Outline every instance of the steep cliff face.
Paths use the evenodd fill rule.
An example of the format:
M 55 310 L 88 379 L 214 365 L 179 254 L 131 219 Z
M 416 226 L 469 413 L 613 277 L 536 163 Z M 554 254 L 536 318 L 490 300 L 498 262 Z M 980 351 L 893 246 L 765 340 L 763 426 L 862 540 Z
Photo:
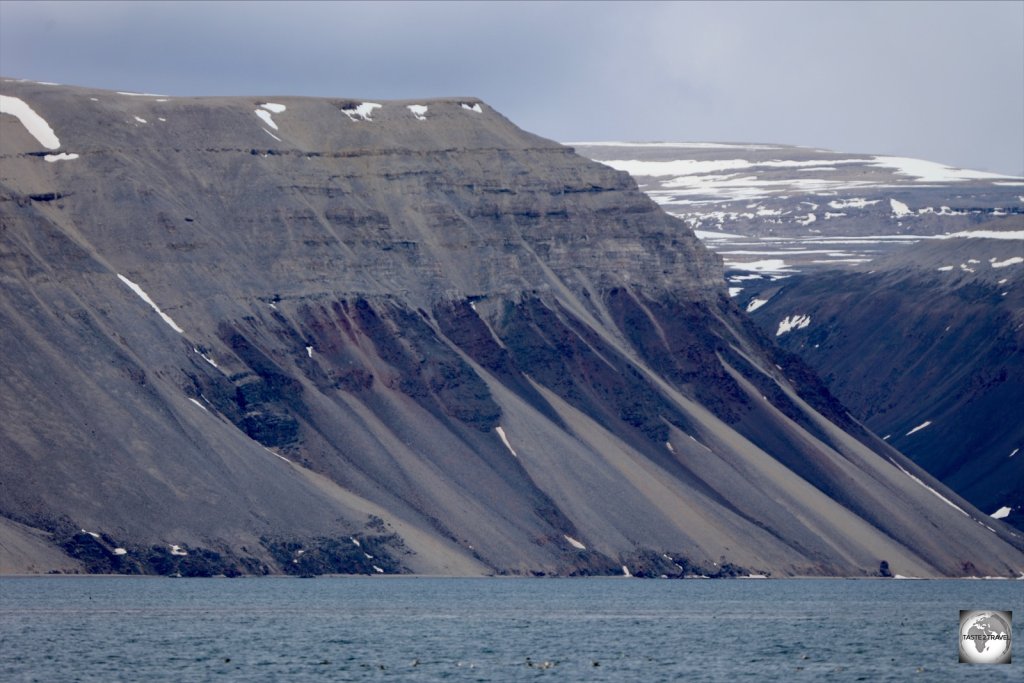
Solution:
M 0 117 L 2 325 L 0 542 L 11 567 L 52 569 L 45 543 L 57 543 L 69 554 L 66 569 L 142 571 L 537 573 L 680 573 L 873 574 L 883 559 L 900 574 L 1014 574 L 1024 566 L 1019 536 L 961 501 L 847 416 L 804 366 L 780 356 L 727 297 L 719 259 L 639 191 L 627 174 L 584 160 L 560 145 L 529 135 L 474 98 L 372 104 L 356 100 L 161 98 L 5 81 L 0 92 L 24 104 L 52 129 L 57 145 L 9 98 Z

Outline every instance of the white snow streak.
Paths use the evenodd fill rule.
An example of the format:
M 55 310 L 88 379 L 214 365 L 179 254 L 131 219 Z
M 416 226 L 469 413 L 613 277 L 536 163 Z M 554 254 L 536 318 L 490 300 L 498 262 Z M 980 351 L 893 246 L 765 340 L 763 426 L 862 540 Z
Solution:
M 265 128 L 262 128 L 269 136 L 278 141 L 282 141 L 281 138 L 280 138 Z
M 495 430 L 508 450 L 510 451 L 513 456 L 518 458 L 517 454 L 510 444 L 502 427 L 498 425 Z
M 957 238 L 970 238 L 989 239 L 1012 240 L 1024 240 L 1024 230 L 1008 231 L 974 230 L 972 231 L 963 231 L 941 236 L 940 239 Z
M 767 298 L 766 300 L 759 299 L 755 298 L 751 299 L 746 308 L 746 312 L 750 313 L 757 310 L 768 302 Z
M 939 163 L 904 157 L 876 156 L 869 164 L 894 169 L 896 174 L 914 176 L 914 182 L 953 182 L 971 180 L 1013 178 L 1013 176 L 1009 176 L 987 172 L 953 168 Z
M 776 336 L 780 336 L 796 329 L 802 329 L 809 326 L 811 319 L 809 315 L 793 315 L 785 318 L 780 322 Z
M 127 92 L 117 91 L 117 95 L 118 94 L 126 96 L 141 97 L 157 97 L 162 98 L 167 96 L 164 95 L 155 94 L 149 93 L 143 93 Z
M 138 116 L 134 116 L 134 120 L 140 123 L 147 124 L 148 122 L 147 120 Z
M 898 469 L 917 483 L 925 488 L 948 505 L 959 511 L 965 516 L 970 517 L 968 513 L 917 477 L 909 472 L 893 461 L 891 461 Z
M 568 541 L 570 545 L 579 550 L 586 550 L 586 546 L 579 541 L 569 536 L 564 534 L 564 538 Z
M 382 108 L 381 104 L 370 102 L 364 102 L 353 108 L 343 109 L 341 111 L 348 116 L 349 120 L 356 121 L 356 117 L 358 117 L 365 121 L 372 121 L 371 115 L 374 109 Z
M 606 142 L 567 142 L 561 143 L 567 146 L 627 147 L 648 148 L 672 148 L 695 149 L 737 149 L 760 150 L 776 150 L 781 148 L 777 146 L 767 145 L 735 143 L 693 142 Z
M 877 204 L 881 200 L 868 200 L 864 198 L 850 198 L 852 199 L 830 201 L 829 206 L 834 209 L 854 208 L 861 209 L 871 205 Z
M 993 519 L 1003 519 L 1007 517 L 1013 510 L 1009 507 L 1005 506 L 990 515 Z
M 173 319 L 172 319 L 161 310 L 141 287 L 121 274 L 117 274 L 117 277 L 131 289 L 144 301 L 151 306 L 172 329 L 179 333 L 183 333 L 183 329 L 178 326 Z
M 0 94 L 0 112 L 15 116 L 32 136 L 44 147 L 48 149 L 56 149 L 60 147 L 60 141 L 48 123 L 26 103 L 19 98 Z
M 258 109 L 253 112 L 269 126 L 275 130 L 279 130 L 278 126 L 273 120 L 271 113 L 262 109 Z
M 476 112 L 477 113 L 482 113 L 482 109 L 480 104 L 478 103 L 471 105 L 467 103 L 461 103 L 461 107 L 464 109 Z
M 116 556 L 122 556 L 127 554 L 127 550 L 125 548 L 119 547 L 115 547 L 112 552 Z
M 996 261 L 994 258 L 990 260 L 991 267 L 996 268 L 1001 268 L 1017 264 L 1024 263 L 1024 257 L 1012 257 L 1003 261 Z
M 921 424 L 908 431 L 905 436 L 911 435 L 931 425 L 933 423 L 930 421 L 926 421 Z
M 183 549 L 178 545 L 170 545 L 170 551 L 172 555 L 179 556 L 187 556 L 188 552 Z
M 190 401 L 202 409 L 208 412 L 207 408 L 201 403 L 197 400 L 193 398 L 189 397 L 188 401 Z
M 194 347 L 194 351 L 198 354 L 207 362 L 212 366 L 219 369 L 217 363 L 211 358 L 202 353 L 198 348 Z
M 71 160 L 79 158 L 79 155 L 76 153 L 60 153 L 55 155 L 53 154 L 48 154 L 44 156 L 44 160 L 51 163 L 58 161 L 65 160 Z
M 421 121 L 426 120 L 426 114 L 428 110 L 428 106 L 415 104 L 413 105 L 407 105 L 407 109 L 411 112 L 416 119 Z
M 270 112 L 275 113 L 282 113 L 286 110 L 286 106 L 281 104 L 273 103 L 267 102 L 269 103 L 263 103 L 258 106 Z
M 744 289 L 742 287 L 728 287 L 728 294 L 731 299 L 735 297 Z
M 312 345 L 306 345 L 305 349 L 309 358 L 312 358 L 314 349 Z
M 627 566 L 626 565 L 622 565 L 623 575 L 627 577 L 631 577 L 632 576 Z

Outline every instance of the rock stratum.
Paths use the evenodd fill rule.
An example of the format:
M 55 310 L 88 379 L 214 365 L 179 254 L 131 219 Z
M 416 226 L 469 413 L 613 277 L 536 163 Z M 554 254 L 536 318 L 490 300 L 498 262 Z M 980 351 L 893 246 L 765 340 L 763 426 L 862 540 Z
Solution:
M 351 99 L 263 98 L 172 98 L 4 80 L 0 85 L 0 335 L 0 571 L 77 571 L 174 574 L 385 573 L 564 575 L 878 575 L 883 560 L 892 573 L 912 576 L 1021 575 L 1023 542 L 1016 530 L 983 514 L 854 420 L 801 361 L 777 349 L 728 296 L 720 258 L 640 191 L 626 173 L 583 159 L 568 148 L 522 131 L 478 99 L 370 103 Z

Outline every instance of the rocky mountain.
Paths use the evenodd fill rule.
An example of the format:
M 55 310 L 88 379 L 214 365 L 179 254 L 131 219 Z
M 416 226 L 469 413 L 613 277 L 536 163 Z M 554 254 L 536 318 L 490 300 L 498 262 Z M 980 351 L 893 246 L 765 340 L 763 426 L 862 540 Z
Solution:
M 592 143 L 575 145 L 580 153 L 633 173 L 645 190 L 669 212 L 685 220 L 724 259 L 731 293 L 769 337 L 810 364 L 855 416 L 905 454 L 984 511 L 1024 529 L 1024 325 L 1024 179 L 953 168 L 926 161 L 772 145 L 684 144 L 629 145 Z
M 881 567 L 903 575 L 1020 575 L 1024 570 L 1021 534 L 970 505 L 848 415 L 803 362 L 778 350 L 729 297 L 720 258 L 640 191 L 628 174 L 584 159 L 570 149 L 520 130 L 484 103 L 471 98 L 376 103 L 355 99 L 259 98 L 175 98 L 5 80 L 0 83 L 0 335 L 0 565 L 4 571 L 99 571 L 196 574 L 357 572 L 469 574 L 878 575 Z

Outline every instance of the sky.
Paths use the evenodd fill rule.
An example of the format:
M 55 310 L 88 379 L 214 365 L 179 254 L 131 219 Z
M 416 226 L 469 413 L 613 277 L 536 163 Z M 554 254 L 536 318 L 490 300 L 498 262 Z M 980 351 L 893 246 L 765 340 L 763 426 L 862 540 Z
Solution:
M 961 167 L 1024 176 L 1024 0 L 1001 2 L 798 2 L 794 3 L 690 2 L 368 2 L 0 2 L 0 73 L 5 77 L 181 96 L 223 95 L 352 97 L 376 100 L 456 96 L 477 96 L 527 130 L 558 141 L 697 141 L 778 143 L 921 158 Z

